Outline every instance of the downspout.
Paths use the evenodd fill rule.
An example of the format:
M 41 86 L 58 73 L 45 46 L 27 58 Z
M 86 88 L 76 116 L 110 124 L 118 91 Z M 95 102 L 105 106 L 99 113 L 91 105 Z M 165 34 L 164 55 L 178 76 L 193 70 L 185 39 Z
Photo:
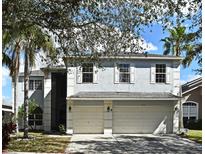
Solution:
M 181 129 L 182 127 L 183 129 L 183 125 L 182 114 L 183 110 L 182 112 L 182 87 L 180 84 L 179 98 L 180 96 L 179 103 L 179 122 L 178 133 L 180 133 Z

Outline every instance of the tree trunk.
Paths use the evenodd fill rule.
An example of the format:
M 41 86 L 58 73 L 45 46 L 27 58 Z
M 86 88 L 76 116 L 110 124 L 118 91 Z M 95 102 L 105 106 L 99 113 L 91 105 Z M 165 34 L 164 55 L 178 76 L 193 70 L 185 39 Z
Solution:
M 16 132 L 18 133 L 19 132 L 18 129 L 18 117 L 17 108 L 16 110 L 17 106 L 17 101 L 16 103 L 17 99 L 17 85 L 18 75 L 16 75 L 14 81 L 14 117 L 16 125 Z
M 25 59 L 24 74 L 24 138 L 28 138 L 28 104 L 29 100 L 28 96 L 29 86 L 29 54 L 27 49 L 25 52 Z

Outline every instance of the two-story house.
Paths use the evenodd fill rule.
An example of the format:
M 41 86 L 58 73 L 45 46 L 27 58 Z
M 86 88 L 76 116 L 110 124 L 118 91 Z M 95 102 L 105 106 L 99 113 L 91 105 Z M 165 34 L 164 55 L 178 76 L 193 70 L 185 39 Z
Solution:
M 69 57 L 65 57 L 66 67 L 41 68 L 41 71 L 44 72 L 44 79 L 42 79 L 42 90 L 43 102 L 42 106 L 43 114 L 43 129 L 46 131 L 58 130 L 58 125 L 65 124 L 67 133 L 100 133 L 104 134 L 127 133 L 172 133 L 177 132 L 179 124 L 180 107 L 179 102 L 180 74 L 180 64 L 181 58 L 173 56 L 169 56 L 150 54 L 128 53 L 124 53 L 114 57 L 108 57 L 102 56 L 98 62 L 88 62 L 77 65 L 72 63 Z M 24 84 L 20 80 L 18 84 Z M 29 80 L 32 80 L 32 75 Z

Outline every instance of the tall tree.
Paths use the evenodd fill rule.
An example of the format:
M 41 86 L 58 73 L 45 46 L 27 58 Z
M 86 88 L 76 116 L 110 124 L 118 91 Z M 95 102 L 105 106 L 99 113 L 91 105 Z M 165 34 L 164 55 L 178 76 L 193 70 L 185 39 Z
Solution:
M 16 128 L 16 132 L 18 132 L 18 124 L 17 109 L 16 111 L 17 105 L 17 89 L 16 89 L 18 77 L 19 70 L 20 64 L 20 48 L 21 39 L 19 34 L 17 33 L 20 32 L 16 29 L 13 29 L 9 31 L 5 31 L 4 30 L 2 39 L 3 45 L 3 50 L 2 55 L 3 53 L 3 60 L 2 58 L 3 65 L 7 66 L 8 67 L 10 71 L 10 75 L 12 79 L 13 86 L 12 86 L 14 89 L 14 116 L 15 122 L 17 126 Z
M 43 50 L 43 51 L 48 53 L 51 57 L 54 56 L 55 56 L 55 50 L 54 48 L 52 39 L 38 26 L 32 26 L 25 29 L 24 29 L 22 35 L 23 33 L 24 39 L 24 43 L 23 47 L 25 51 L 24 54 L 25 55 L 24 60 L 25 61 L 24 66 L 24 110 L 25 114 L 24 119 L 24 138 L 28 138 L 28 111 L 29 111 L 28 107 L 29 99 L 28 95 L 29 87 L 29 81 L 30 67 L 34 66 L 35 64 L 35 53 L 39 52 L 39 50 Z
M 106 54 L 111 55 L 126 51 L 128 47 L 132 53 L 140 51 L 142 47 L 137 40 L 141 38 L 140 34 L 144 27 L 160 22 L 163 27 L 166 28 L 174 24 L 174 18 L 177 13 L 181 22 L 188 20 L 193 22 L 194 24 L 196 20 L 200 20 L 200 16 L 195 16 L 201 7 L 201 0 L 189 0 L 191 1 L 184 0 L 178 1 L 174 0 L 166 1 L 154 1 L 150 2 L 149 0 L 140 1 L 132 0 L 117 0 L 101 1 L 95 0 L 91 1 L 87 0 L 78 0 L 74 1 L 62 0 L 61 1 L 53 0 L 48 1 L 42 0 L 33 0 L 29 1 L 23 0 L 3 0 L 3 28 L 9 28 L 10 26 L 9 21 L 13 21 L 13 17 L 15 14 L 15 20 L 19 23 L 23 23 L 28 26 L 34 24 L 46 29 L 54 33 L 59 45 L 58 51 L 62 54 L 79 56 L 84 54 L 88 51 L 94 55 L 98 55 L 99 50 L 106 52 Z M 8 19 L 6 23 L 4 19 Z
M 3 62 L 9 67 L 10 71 L 10 75 L 12 76 L 12 80 L 14 84 L 14 98 L 15 114 L 16 112 L 16 82 L 17 82 L 20 63 L 20 51 L 25 54 L 24 55 L 24 63 L 25 61 L 24 70 L 24 110 L 25 114 L 24 119 L 24 137 L 27 138 L 28 136 L 28 99 L 29 81 L 30 67 L 34 66 L 35 64 L 35 54 L 41 51 L 47 52 L 51 58 L 52 57 L 55 56 L 55 52 L 53 42 L 49 35 L 44 32 L 39 26 L 29 26 L 26 28 L 22 29 L 15 29 L 16 32 L 18 30 L 18 35 L 10 34 L 9 34 L 5 32 L 3 37 L 4 47 L 5 49 L 3 53 Z M 10 31 L 8 32 L 11 32 L 11 28 Z M 9 37 L 10 39 L 6 38 Z
M 199 69 L 199 74 L 201 71 L 201 60 L 202 62 L 201 53 L 202 49 L 201 44 L 200 37 L 198 37 L 198 33 L 194 32 L 187 33 L 186 31 L 186 27 L 182 26 L 178 26 L 168 30 L 169 34 L 169 36 L 161 40 L 162 41 L 164 42 L 164 52 L 163 54 L 167 55 L 169 54 L 177 56 L 181 56 L 184 57 L 182 63 L 184 67 L 188 67 L 194 59 L 199 60 L 197 61 L 198 63 L 200 68 Z

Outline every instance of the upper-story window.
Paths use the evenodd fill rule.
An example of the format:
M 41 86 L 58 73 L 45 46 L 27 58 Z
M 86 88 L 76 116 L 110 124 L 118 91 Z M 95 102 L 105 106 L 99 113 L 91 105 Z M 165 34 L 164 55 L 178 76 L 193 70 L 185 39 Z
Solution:
M 130 81 L 130 64 L 120 64 L 118 65 L 119 69 L 119 82 L 124 83 L 129 83 Z
M 84 64 L 82 67 L 82 82 L 85 83 L 93 83 L 93 64 L 91 63 L 87 63 L 89 64 Z
M 29 80 L 29 90 L 42 90 L 42 80 Z
M 166 81 L 166 64 L 156 64 L 156 83 L 165 83 Z

